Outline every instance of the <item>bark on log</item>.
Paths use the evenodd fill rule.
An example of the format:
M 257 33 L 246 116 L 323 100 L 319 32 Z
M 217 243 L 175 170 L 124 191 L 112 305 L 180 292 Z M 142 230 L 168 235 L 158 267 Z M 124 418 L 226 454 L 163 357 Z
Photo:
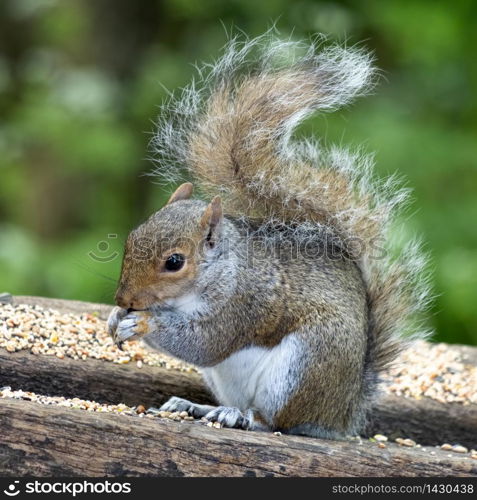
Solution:
M 147 407 L 159 405 L 171 396 L 175 395 L 202 403 L 211 402 L 211 397 L 202 383 L 200 375 L 196 373 L 186 373 L 159 367 L 143 366 L 140 370 L 134 365 L 119 365 L 109 362 L 90 359 L 77 361 L 67 358 L 60 360 L 53 356 L 33 355 L 26 351 L 10 353 L 0 347 L 0 385 L 51 396 L 77 397 L 102 403 L 124 403 L 130 406 L 141 404 Z
M 120 475 L 191 476 L 460 476 L 477 476 L 477 461 L 454 454 L 450 456 L 439 449 L 432 456 L 428 450 L 404 448 L 390 443 L 386 449 L 379 449 L 375 443 L 364 442 L 330 441 L 262 433 L 210 428 L 198 423 L 182 423 L 98 413 L 47 406 L 25 401 L 3 400 L 0 405 L 0 418 L 2 422 L 2 433 L 0 439 L 0 475 L 9 476 L 116 476 Z
M 203 384 L 200 375 L 196 373 L 185 373 L 158 367 L 143 366 L 140 370 L 134 365 L 120 365 L 91 359 L 83 361 L 77 361 L 41 355 L 36 356 L 24 351 L 9 353 L 0 348 L 0 387 L 10 385 L 14 389 L 36 392 L 40 394 L 88 399 L 103 403 L 124 403 L 130 406 L 141 404 L 147 407 L 159 405 L 173 395 L 181 397 L 200 403 L 213 403 L 212 398 Z M 443 404 L 428 398 L 417 400 L 391 395 L 383 395 L 373 412 L 372 421 L 368 428 L 368 435 L 379 433 L 397 437 L 409 437 L 424 445 L 439 445 L 446 442 L 463 444 L 469 448 L 477 449 L 477 405 L 466 406 L 456 403 Z
M 373 416 L 367 431 L 368 435 L 373 435 L 377 433 L 382 433 L 390 437 L 408 437 L 421 444 L 430 445 L 440 445 L 444 443 L 461 444 L 471 449 L 477 449 L 477 405 L 473 404 L 467 406 L 457 403 L 441 403 L 429 398 L 418 400 L 391 395 L 384 395 L 373 411 Z

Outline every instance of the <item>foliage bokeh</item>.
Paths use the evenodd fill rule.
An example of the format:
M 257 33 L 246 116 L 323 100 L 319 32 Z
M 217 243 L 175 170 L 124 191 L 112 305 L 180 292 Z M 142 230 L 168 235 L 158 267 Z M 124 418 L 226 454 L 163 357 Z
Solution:
M 254 37 L 274 24 L 283 36 L 306 38 L 318 32 L 348 43 L 361 42 L 373 50 L 385 77 L 374 94 L 343 111 L 313 119 L 307 126 L 327 141 L 353 145 L 364 144 L 365 150 L 375 151 L 378 173 L 401 172 L 414 190 L 415 204 L 407 222 L 410 233 L 421 233 L 433 258 L 434 288 L 437 295 L 430 319 L 438 340 L 477 344 L 477 232 L 474 224 L 477 219 L 477 66 L 475 61 L 477 4 L 471 1 L 343 1 L 229 0 L 157 0 L 137 2 L 126 0 L 3 0 L 0 7 L 0 291 L 96 301 L 111 302 L 119 270 L 122 245 L 128 230 L 162 205 L 169 190 L 140 175 L 149 170 L 147 146 L 160 103 L 169 90 L 184 86 L 195 72 L 192 63 L 217 57 L 230 29 L 239 29 Z M 100 258 L 118 255 L 104 264 L 90 255 Z

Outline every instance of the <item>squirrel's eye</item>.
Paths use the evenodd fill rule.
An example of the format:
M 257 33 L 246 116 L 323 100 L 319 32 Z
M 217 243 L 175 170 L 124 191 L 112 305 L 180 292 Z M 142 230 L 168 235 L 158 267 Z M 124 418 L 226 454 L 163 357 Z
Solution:
M 165 269 L 168 271 L 172 271 L 172 272 L 180 270 L 183 266 L 185 262 L 185 255 L 175 253 L 168 257 L 165 263 Z

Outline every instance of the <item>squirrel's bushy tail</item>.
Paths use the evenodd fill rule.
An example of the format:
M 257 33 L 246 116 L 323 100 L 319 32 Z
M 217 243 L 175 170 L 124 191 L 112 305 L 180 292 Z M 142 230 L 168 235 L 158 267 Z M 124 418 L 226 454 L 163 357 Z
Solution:
M 358 261 L 368 288 L 373 365 L 379 370 L 395 357 L 404 331 L 409 331 L 409 319 L 426 303 L 426 286 L 421 278 L 423 263 L 416 244 L 408 245 L 397 258 L 389 258 L 389 226 L 398 208 L 407 197 L 407 191 L 395 189 L 395 178 L 380 183 L 372 180 L 372 163 L 368 157 L 334 147 L 325 150 L 317 142 L 292 140 L 292 133 L 301 121 L 316 111 L 332 111 L 371 89 L 376 75 L 370 54 L 358 48 L 329 47 L 277 41 L 268 34 L 257 39 L 241 42 L 234 40 L 229 42 L 221 59 L 201 70 L 200 84 L 194 83 L 183 91 L 181 96 L 166 103 L 153 144 L 159 166 L 156 172 L 173 174 L 174 181 L 184 168 L 207 195 L 222 194 L 225 209 L 229 214 L 249 216 L 266 223 L 272 220 L 287 224 L 312 223 L 330 228 L 345 245 L 349 254 Z

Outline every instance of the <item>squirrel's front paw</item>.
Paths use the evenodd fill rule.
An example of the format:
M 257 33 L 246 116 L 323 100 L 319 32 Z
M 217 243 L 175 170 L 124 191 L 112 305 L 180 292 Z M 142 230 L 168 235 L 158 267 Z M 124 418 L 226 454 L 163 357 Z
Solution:
M 131 340 L 134 338 L 138 338 L 153 332 L 154 328 L 153 315 L 148 311 L 134 311 L 129 313 L 120 320 L 113 335 L 114 342 L 120 345 L 126 340 Z
M 120 308 L 122 307 L 115 306 L 112 310 L 108 318 L 107 323 L 107 329 L 110 336 L 114 339 L 117 328 L 121 320 L 128 314 L 126 309 Z

